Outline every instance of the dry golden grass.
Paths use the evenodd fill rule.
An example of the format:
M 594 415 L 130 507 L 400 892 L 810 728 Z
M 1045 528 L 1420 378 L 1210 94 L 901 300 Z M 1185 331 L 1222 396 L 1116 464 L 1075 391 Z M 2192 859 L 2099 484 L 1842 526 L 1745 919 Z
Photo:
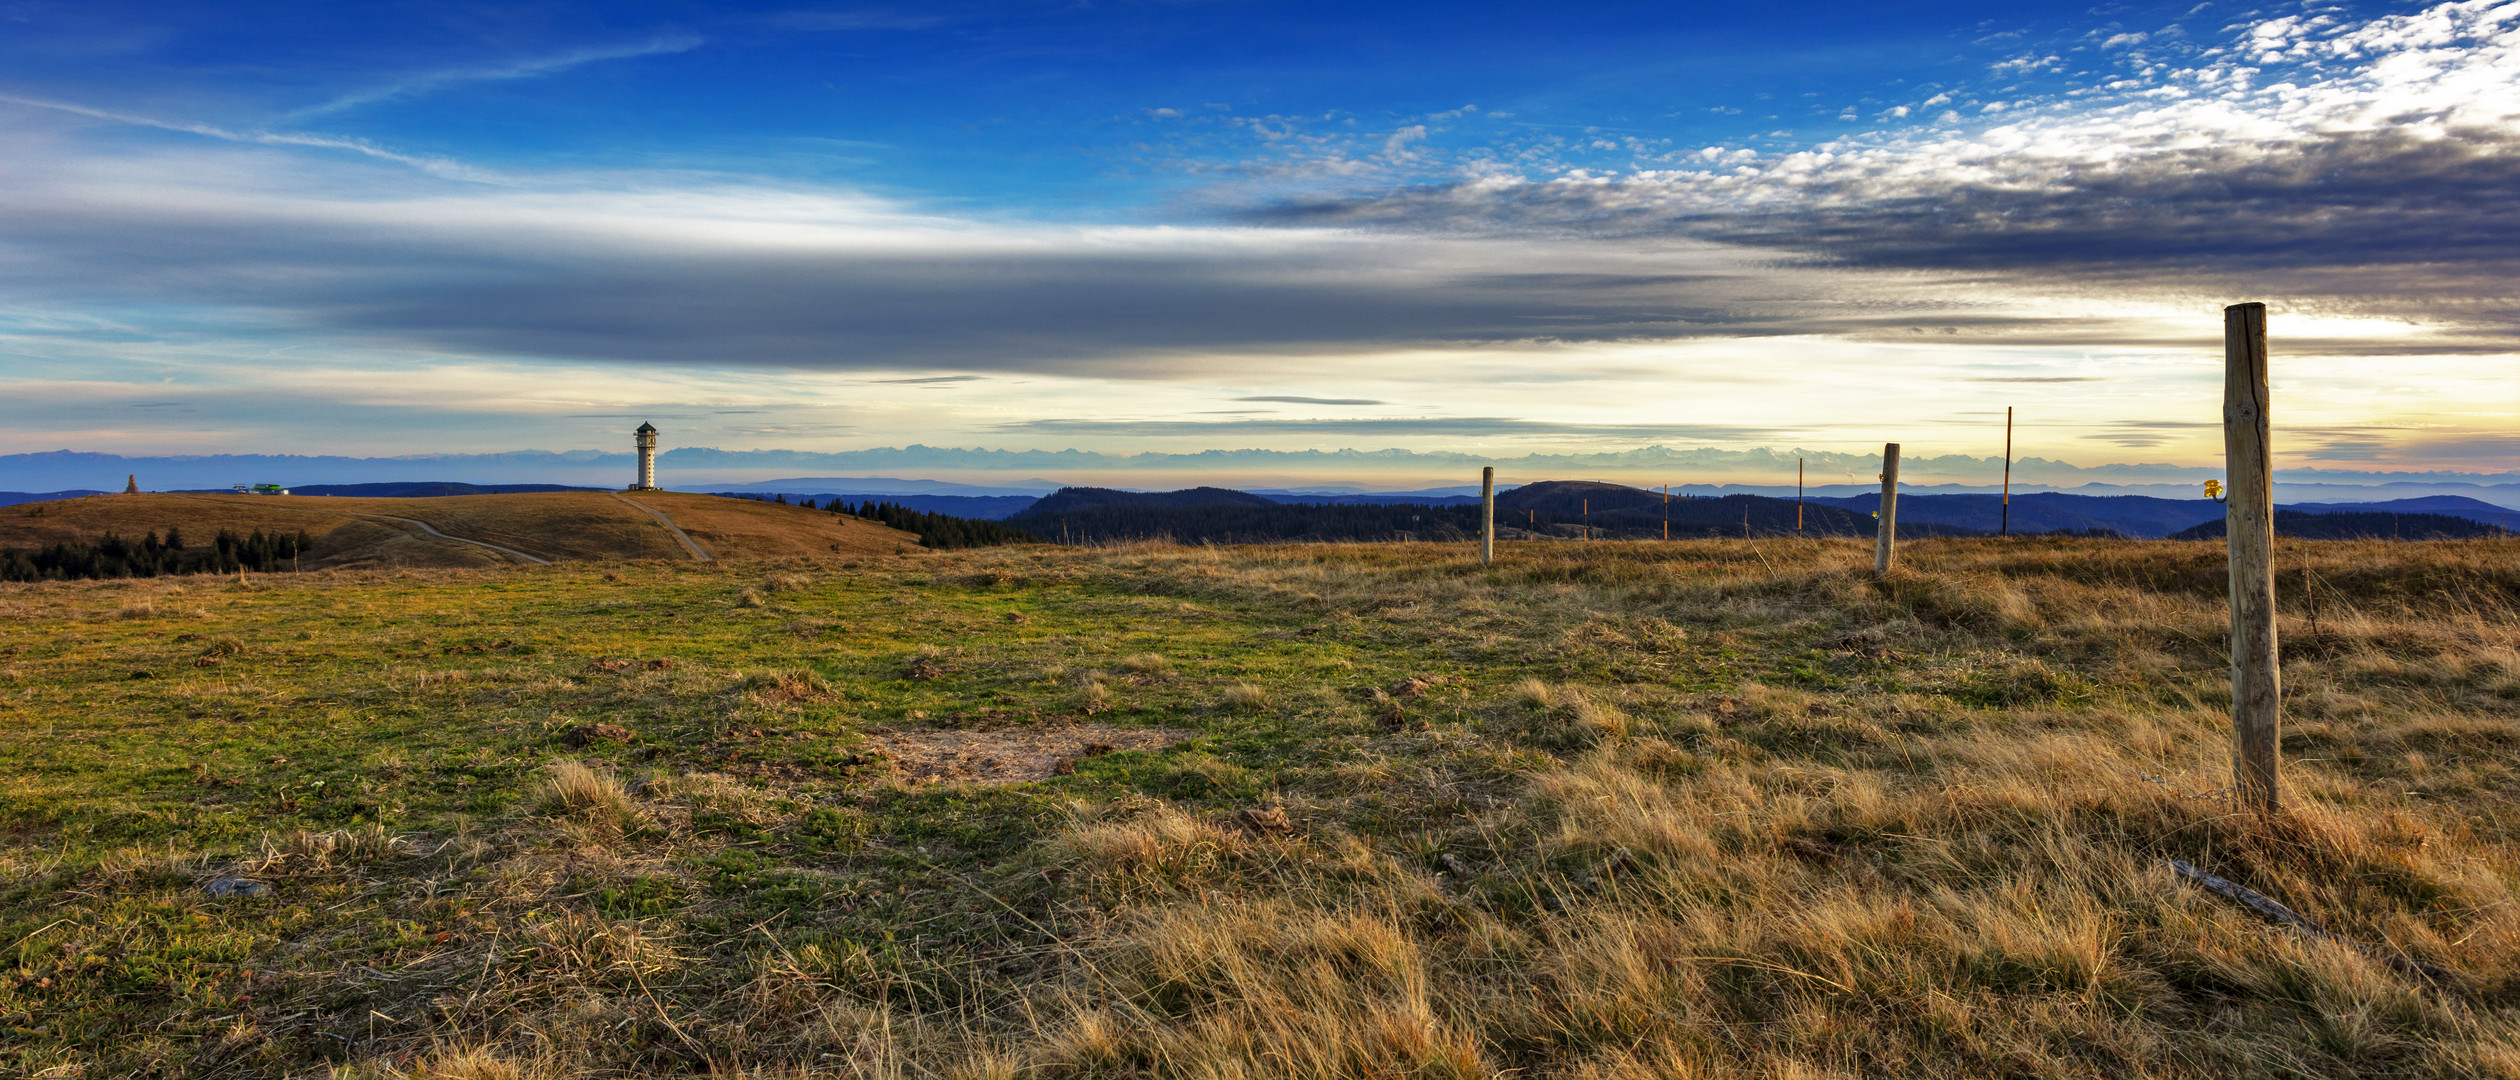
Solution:
M 2226 730 L 2206 653 L 2221 620 L 2216 566 L 2185 545 L 1925 545 L 1887 588 L 1864 581 L 1857 551 L 1715 551 L 1765 562 L 1659 575 L 1653 557 L 1548 559 L 1491 576 L 1581 583 L 1488 600 L 1478 582 L 1435 573 L 1401 586 L 1389 566 L 1289 551 L 1264 569 L 1184 552 L 1144 567 L 1318 595 L 1325 610 L 1492 612 L 1457 629 L 1417 614 L 1432 639 L 1477 643 L 1491 620 L 1511 639 L 1556 622 L 1561 644 L 1616 654 L 1652 644 L 1611 613 L 1646 606 L 1738 633 L 1832 625 L 1844 651 L 1953 665 L 1992 712 L 1975 715 L 1914 694 L 1746 685 L 1699 705 L 1632 717 L 1582 687 L 1529 677 L 1510 687 L 1512 709 L 1562 718 L 1590 748 L 1531 775 L 1514 801 L 1453 828 L 1436 862 L 1368 844 L 1279 850 L 1176 812 L 1073 826 L 1055 856 L 1123 914 L 1093 940 L 1063 1009 L 1016 1045 L 1035 1075 L 1491 1076 L 1514 1070 L 1573 1076 L 2196 1075 L 2382 1073 L 2515 1076 L 2520 932 L 2508 795 L 2488 794 L 2520 741 L 2511 659 L 2520 552 L 2509 545 L 2297 545 L 2288 569 L 2326 593 L 2319 628 L 2288 608 L 2298 758 L 2310 747 L 2450 740 L 2471 748 L 2463 775 L 2442 785 L 2419 750 L 2397 772 L 2427 785 L 2426 798 L 2399 798 L 2402 781 L 2295 763 L 2292 808 L 2262 820 L 2197 791 L 2220 786 Z M 2350 943 L 2303 938 L 2182 883 L 2166 866 L 2170 857 L 2206 862 L 2286 899 Z M 2401 954 L 2464 974 L 2439 987 L 2383 962 Z
M 789 617 L 727 607 L 734 581 L 711 567 L 634 570 L 693 579 L 672 610 L 704 610 L 774 657 L 583 677 L 494 667 L 409 688 L 449 718 L 527 692 L 533 711 L 648 718 L 617 767 L 553 760 L 515 803 L 423 840 L 368 828 L 290 833 L 239 864 L 145 844 L 99 856 L 62 881 L 91 898 L 243 868 L 286 885 L 284 909 L 385 897 L 424 931 L 398 953 L 326 951 L 337 926 L 288 923 L 293 1003 L 250 1022 L 295 1032 L 302 1075 L 546 1079 L 630 1076 L 1069 1077 L 2520 1077 L 2520 543 L 2280 545 L 2287 712 L 2284 813 L 2245 815 L 2230 802 L 2219 546 L 2045 541 L 1914 543 L 1886 583 L 1858 543 L 1514 544 L 1488 569 L 1460 549 L 1418 545 L 953 552 L 864 581 L 822 613 L 851 627 L 810 646 L 773 629 Z M 1127 721 L 1200 728 L 1178 747 L 1097 756 L 1037 785 L 915 785 L 858 759 L 912 740 L 1081 731 L 1086 702 Z M 120 617 L 135 593 L 76 584 L 0 593 L 13 612 L 61 611 L 81 633 L 139 633 L 169 616 Z M 204 674 L 169 709 L 248 718 L 295 689 Z M 2282 900 L 2334 936 L 2301 935 L 2183 881 L 2177 858 Z M 70 964 L 61 897 L 31 897 L 21 964 Z M 245 628 L 183 644 L 237 665 L 282 646 Z M 53 848 L 0 852 L 0 874 L 49 881 Z M 266 1032 L 237 1030 L 221 1040 L 238 1063 Z M 784 607 L 825 590 L 768 583 Z M 31 772 L 12 797 L 68 782 Z M 585 570 L 589 596 L 630 592 Z
M 540 813 L 581 829 L 580 837 L 601 842 L 615 841 L 645 823 L 647 817 L 618 775 L 577 761 L 563 760 L 552 763 L 534 801 Z
M 1237 683 L 1226 688 L 1220 696 L 1220 704 L 1225 708 L 1249 711 L 1263 709 L 1270 703 L 1267 691 L 1261 687 L 1248 683 Z
M 448 535 L 502 545 L 548 559 L 686 559 L 690 557 L 652 517 L 605 492 L 545 492 L 420 498 L 352 498 L 285 496 L 179 495 L 100 496 L 0 508 L 0 548 L 38 546 L 66 540 L 94 540 L 109 530 L 130 538 L 176 526 L 197 547 L 222 531 L 306 532 L 316 539 L 307 569 L 383 566 L 494 567 L 513 561 L 483 548 L 436 537 L 388 518 L 420 520 Z M 916 536 L 856 518 L 777 504 L 674 493 L 645 493 L 637 498 L 665 512 L 719 559 L 738 560 L 896 554 L 919 551 Z M 767 586 L 774 591 L 802 587 L 808 580 L 796 574 L 773 574 Z
M 672 492 L 644 492 L 629 497 L 663 511 L 714 557 L 729 560 L 833 559 L 920 553 L 917 536 L 854 517 L 790 505 Z

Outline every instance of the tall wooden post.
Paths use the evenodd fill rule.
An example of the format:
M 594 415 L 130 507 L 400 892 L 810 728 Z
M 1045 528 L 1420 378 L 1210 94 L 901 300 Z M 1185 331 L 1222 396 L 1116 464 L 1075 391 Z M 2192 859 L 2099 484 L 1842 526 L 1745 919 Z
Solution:
M 1485 566 L 1492 564 L 1494 554 L 1495 528 L 1494 467 L 1482 467 L 1482 519 L 1481 564 Z
M 2012 452 L 2014 407 L 2008 406 L 2004 460 L 2001 514 L 1999 529 L 1999 536 L 2009 536 L 2009 476 Z
M 1804 460 L 1798 457 L 1797 502 L 1797 519 L 1796 530 L 1798 535 L 1804 530 L 1804 511 L 1805 489 Z
M 1894 443 L 1886 444 L 1883 457 L 1882 488 L 1879 502 L 1876 553 L 1876 576 L 1887 576 L 1894 560 L 1898 462 L 1901 445 Z
M 2271 564 L 2273 533 L 2268 360 L 2264 303 L 2246 303 L 2226 307 L 2226 382 L 2223 412 L 2226 444 L 2226 524 L 2229 573 L 2230 640 L 2236 786 L 2244 803 L 2265 812 L 2277 809 L 2280 726 L 2280 690 L 2274 585 Z

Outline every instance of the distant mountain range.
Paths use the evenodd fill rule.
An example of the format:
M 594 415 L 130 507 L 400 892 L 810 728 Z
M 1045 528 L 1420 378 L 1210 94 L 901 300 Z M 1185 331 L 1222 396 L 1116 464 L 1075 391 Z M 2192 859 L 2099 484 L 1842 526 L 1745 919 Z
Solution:
M 1370 539 L 1476 531 L 1476 500 L 1442 495 L 1415 504 L 1426 512 L 1403 516 L 1410 503 L 1299 502 L 1212 486 L 1167 492 L 1133 492 L 1101 488 L 1063 488 L 1004 520 L 1039 535 L 1079 540 L 1166 535 L 1185 541 L 1233 542 L 1268 539 Z M 1550 481 L 1520 486 L 1497 496 L 1499 525 L 1521 535 L 1619 538 L 1871 534 L 1879 495 L 1798 500 L 1759 495 L 1673 496 L 1628 486 L 1588 481 Z M 2112 534 L 2135 538 L 2218 536 L 2225 508 L 2212 500 L 2038 493 L 2013 497 L 2008 524 L 2013 534 Z M 2279 506 L 2279 527 L 2287 536 L 2439 538 L 2493 536 L 2520 529 L 2520 513 L 2462 497 L 2435 497 L 2366 504 Z M 1902 537 L 1993 535 L 2008 522 L 2001 497 L 1987 495 L 1901 495 L 1899 517 Z
M 1475 508 L 1479 498 L 1440 488 L 1422 492 L 1252 491 L 1210 487 L 1148 493 L 1096 487 L 1057 487 L 1045 493 L 890 478 L 797 478 L 729 487 L 714 493 L 752 498 L 890 503 L 917 511 L 1032 525 L 1100 507 L 1132 507 L 1129 528 L 1153 528 L 1155 519 L 1138 511 L 1170 507 L 1379 507 L 1420 511 Z M 1746 523 L 1752 534 L 1802 531 L 1830 535 L 1868 534 L 1879 494 L 1814 495 L 1802 500 L 1737 491 L 1722 495 L 1676 494 L 1596 481 L 1547 481 L 1499 491 L 1500 522 L 1536 531 L 1544 525 L 1608 530 L 1611 535 L 1661 535 L 1667 519 L 1673 536 L 1738 535 Z M 2189 535 L 2201 525 L 2218 529 L 2225 508 L 2209 500 L 2033 491 L 2012 496 L 2008 527 L 2016 534 L 2102 530 L 2137 539 Z M 2520 511 L 2464 496 L 2433 496 L 2378 501 L 2282 504 L 2278 510 L 2301 515 L 2396 515 L 2403 526 L 2410 515 L 2431 515 L 2520 532 Z M 1992 535 L 2006 525 L 2004 502 L 1996 494 L 1901 494 L 1902 533 L 1920 535 Z M 542 483 L 480 484 L 434 480 L 298 486 L 300 496 L 409 497 L 604 489 Z M 1339 522 L 1325 529 L 1394 533 L 1422 523 L 1405 513 L 1384 516 L 1327 513 L 1287 515 L 1285 521 Z M 91 488 L 44 492 L 0 492 L 0 506 L 101 494 Z M 1249 533 L 1260 519 L 1244 513 L 1233 528 Z M 2459 532 L 2459 526 L 2425 525 L 2442 536 Z M 951 488 L 953 493 L 918 493 L 902 489 Z
M 796 495 L 847 494 L 863 496 L 944 495 L 963 497 L 1013 497 L 1038 498 L 1063 486 L 1051 480 L 1030 479 L 1003 486 L 971 485 L 951 482 L 876 476 L 872 477 L 796 477 L 753 482 L 704 485 L 723 492 Z
M 672 447 L 659 456 L 664 483 L 675 489 L 772 493 L 810 491 L 886 495 L 1038 496 L 1081 481 L 1107 486 L 1197 485 L 1202 477 L 1285 477 L 1241 490 L 1295 502 L 1322 499 L 1356 502 L 1475 495 L 1470 485 L 1423 487 L 1437 477 L 1475 478 L 1480 466 L 1495 466 L 1503 478 L 1577 477 L 1644 487 L 1669 481 L 1688 494 L 1792 496 L 1798 463 L 1806 467 L 1811 496 L 1861 496 L 1879 465 L 1872 455 L 1803 450 L 1648 447 L 1595 453 L 1535 454 L 1512 458 L 1400 450 L 1228 450 L 1123 454 L 1076 450 L 996 450 L 913 445 L 837 452 Z M 25 491 L 121 490 L 126 476 L 137 475 L 144 490 L 223 489 L 237 483 L 271 482 L 289 486 L 452 481 L 497 488 L 529 484 L 616 487 L 631 478 L 634 459 L 628 451 L 532 451 L 375 457 L 247 454 L 131 456 L 65 451 L 0 455 L 0 486 Z M 2371 502 L 2446 494 L 2520 510 L 2520 472 L 2425 473 L 2284 468 L 2275 475 L 2284 502 Z M 2084 466 L 2027 456 L 2014 462 L 2015 489 L 2066 489 L 2085 495 L 2184 496 L 2221 470 L 2150 462 Z M 1999 458 L 1919 455 L 1901 466 L 1920 494 L 1990 493 L 2002 469 Z M 1353 481 L 1365 476 L 1410 478 L 1376 487 Z M 956 474 L 971 482 L 915 479 L 922 474 Z M 1742 483 L 1772 477 L 1779 483 Z
M 823 504 L 835 498 L 848 503 L 885 502 L 911 509 L 985 520 L 1006 519 L 1033 509 L 1043 496 L 974 486 L 872 478 L 802 478 L 723 487 L 710 493 L 748 497 L 767 495 L 782 496 L 792 502 L 809 499 Z M 1265 489 L 1257 491 L 1232 491 L 1234 496 L 1264 504 L 1453 506 L 1477 505 L 1480 497 L 1443 491 L 1378 493 Z M 1141 493 L 1099 488 L 1053 488 L 1052 492 L 1091 491 L 1121 495 L 1152 494 L 1160 500 L 1180 493 Z M 944 489 L 937 493 L 914 493 L 904 490 L 924 486 Z M 866 483 L 870 479 L 888 482 L 889 487 Z M 1190 491 L 1225 491 L 1230 489 L 1198 488 Z
M 1271 543 L 1422 540 L 1457 541 L 1472 537 L 1479 525 L 1477 507 L 1398 503 L 1378 504 L 1288 501 L 1230 489 L 1207 487 L 1165 492 L 1135 492 L 1101 488 L 1062 488 L 1004 522 L 1047 540 L 1065 543 L 1094 543 L 1160 539 L 1184 543 Z
M 2012 496 L 2009 528 L 2018 534 L 2105 529 L 2133 538 L 2161 538 L 2224 519 L 2224 505 L 2207 499 L 2174 500 L 2141 496 L 2094 496 L 2059 493 L 2032 493 Z M 2447 515 L 2490 526 L 2520 530 L 2520 512 L 2454 495 L 2378 502 L 2284 504 L 2278 510 L 2310 515 L 2350 512 Z M 1902 495 L 1899 501 L 1899 519 L 1957 526 L 1992 534 L 2000 530 L 2005 515 L 1999 495 Z M 1871 515 L 1880 501 L 1876 492 L 1862 496 L 1813 499 Z

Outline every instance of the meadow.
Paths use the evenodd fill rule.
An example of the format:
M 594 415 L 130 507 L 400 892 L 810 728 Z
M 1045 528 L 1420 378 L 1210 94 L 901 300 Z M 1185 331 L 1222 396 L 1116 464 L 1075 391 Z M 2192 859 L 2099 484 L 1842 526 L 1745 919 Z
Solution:
M 882 549 L 841 557 L 393 569 L 0 586 L 0 1073 L 39 1077 L 577 1078 L 647 1076 L 874 1077 L 2520 1077 L 2520 542 L 2282 542 L 2286 810 L 2263 818 L 2231 803 L 2221 544 L 2018 538 L 1911 542 L 1885 582 L 1858 540 L 1514 543 L 1483 568 L 1467 545 Z M 2304 935 L 2182 880 L 2175 858 L 2280 900 L 2327 931 Z

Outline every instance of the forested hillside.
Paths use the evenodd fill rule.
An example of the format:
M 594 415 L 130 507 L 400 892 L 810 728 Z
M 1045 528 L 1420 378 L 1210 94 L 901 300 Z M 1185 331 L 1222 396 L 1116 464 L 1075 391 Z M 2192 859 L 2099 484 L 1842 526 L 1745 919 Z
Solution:
M 1053 493 L 1025 512 L 1006 519 L 1006 523 L 1056 542 L 1084 544 L 1164 539 L 1180 543 L 1259 543 L 1414 540 L 1466 540 L 1478 534 L 1479 522 L 1477 506 L 1439 507 L 1410 505 L 1286 504 L 1228 489 L 1204 488 L 1162 493 L 1138 493 L 1072 488 Z
M 2441 514 L 2402 514 L 2371 512 L 2317 513 L 2279 509 L 2275 513 L 2276 534 L 2287 538 L 2329 540 L 2422 540 L 2499 538 L 2512 535 L 2510 530 L 2460 517 Z M 2171 540 L 2219 540 L 2226 535 L 2226 521 L 2218 518 L 2172 535 Z

